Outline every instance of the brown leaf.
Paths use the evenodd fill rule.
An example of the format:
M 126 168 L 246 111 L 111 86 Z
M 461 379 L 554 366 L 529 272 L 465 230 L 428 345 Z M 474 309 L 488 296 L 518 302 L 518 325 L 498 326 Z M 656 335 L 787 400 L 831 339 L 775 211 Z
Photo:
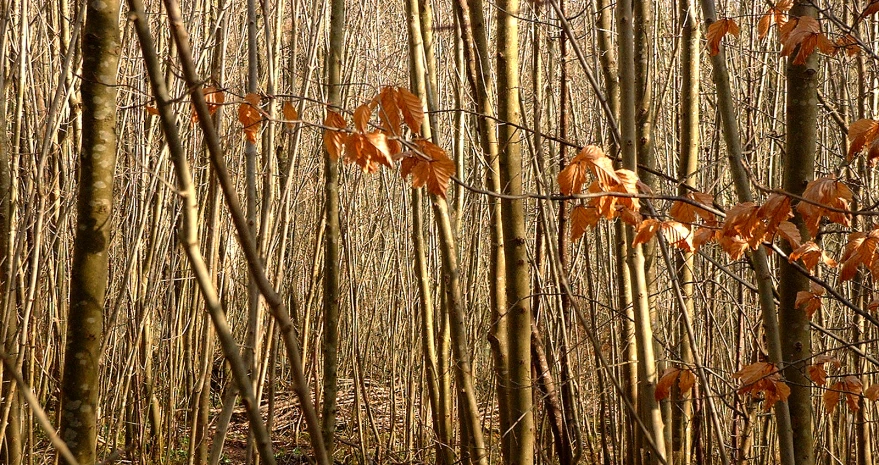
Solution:
M 286 124 L 288 128 L 292 128 L 294 124 L 291 121 L 299 120 L 299 116 L 297 111 L 294 105 L 290 101 L 284 102 L 283 109 L 282 109 L 284 117 L 288 122 Z
M 159 112 L 157 108 L 152 106 L 145 106 L 145 109 L 148 114 L 153 115 L 159 115 Z
M 654 395 L 657 401 L 667 398 L 669 395 L 671 390 L 681 371 L 678 367 L 668 367 L 660 378 L 656 385 Z
M 871 144 L 876 140 L 879 135 L 879 121 L 871 119 L 861 119 L 849 125 L 848 136 L 850 143 L 847 159 L 849 161 L 856 155 L 860 153 L 867 144 Z
M 792 223 L 788 221 L 783 221 L 777 225 L 777 233 L 783 237 L 790 245 L 792 249 L 798 249 L 801 245 L 801 235 L 799 229 Z
M 444 150 L 429 141 L 422 139 L 414 141 L 427 158 L 418 157 L 414 165 L 411 169 L 413 187 L 418 188 L 426 185 L 428 192 L 444 198 L 448 187 L 449 181 L 455 170 L 455 163 L 449 159 Z
M 719 53 L 721 40 L 726 34 L 730 34 L 734 36 L 738 37 L 739 33 L 739 27 L 732 18 L 725 18 L 723 19 L 718 19 L 709 26 L 706 35 L 708 48 L 710 56 L 714 56 Z
M 840 38 L 835 42 L 835 46 L 840 49 L 844 50 L 847 56 L 851 57 L 856 55 L 861 52 L 861 48 L 856 38 L 852 34 L 848 34 L 845 36 Z
M 800 259 L 803 263 L 806 269 L 810 271 L 814 269 L 819 262 L 823 262 L 826 266 L 832 267 L 836 267 L 836 262 L 826 255 L 826 254 L 814 241 L 809 241 L 791 252 L 788 258 L 791 262 Z
M 694 232 L 693 237 L 693 246 L 694 250 L 699 250 L 702 245 L 715 241 L 716 237 L 716 231 L 708 227 L 700 227 Z
M 859 398 L 863 388 L 863 385 L 858 377 L 850 375 L 845 377 L 843 382 L 844 384 L 846 396 L 846 402 L 851 411 L 855 412 L 859 410 Z
M 692 389 L 696 382 L 696 377 L 690 369 L 686 369 L 681 371 L 679 378 L 679 382 L 678 386 L 680 391 L 682 394 L 686 393 Z
M 802 16 L 787 23 L 782 29 L 782 36 L 781 40 L 783 45 L 781 56 L 790 56 L 799 47 L 799 51 L 792 64 L 799 65 L 804 64 L 806 59 L 818 48 L 827 54 L 831 54 L 835 53 L 835 47 L 831 41 L 822 33 L 820 24 L 816 19 L 809 16 Z
M 397 88 L 397 105 L 403 116 L 404 121 L 411 131 L 416 134 L 420 134 L 422 125 L 424 118 L 424 114 L 423 105 L 421 99 L 405 88 Z
M 694 251 L 693 236 L 689 228 L 680 222 L 669 220 L 671 221 L 664 221 L 661 225 L 661 229 L 667 241 L 673 246 L 688 252 Z
M 368 123 L 370 119 L 371 115 L 371 110 L 367 104 L 363 104 L 356 108 L 354 112 L 353 123 L 356 130 L 362 133 L 366 133 L 368 128 Z
M 638 226 L 636 234 L 633 240 L 632 247 L 648 242 L 661 227 L 661 223 L 657 219 L 649 218 L 645 220 Z
M 600 215 L 595 207 L 578 205 L 572 209 L 570 221 L 571 223 L 571 241 L 575 242 L 581 238 L 589 228 L 596 226 L 600 218 Z
M 243 126 L 243 130 L 248 141 L 252 143 L 256 143 L 259 130 L 261 125 L 262 117 L 258 109 L 261 98 L 258 94 L 252 93 L 248 93 L 245 97 L 246 102 L 240 105 L 238 111 L 239 120 Z
M 815 364 L 807 366 L 807 369 L 809 378 L 816 384 L 823 387 L 826 383 L 826 376 L 827 374 L 822 364 Z
M 844 387 L 843 382 L 837 382 L 832 385 L 829 389 L 825 391 L 822 397 L 823 402 L 828 413 L 830 414 L 834 411 L 836 406 L 839 402 L 840 392 Z
M 871 401 L 875 402 L 875 401 L 879 400 L 879 383 L 875 383 L 865 390 L 864 393 L 865 397 Z
M 806 227 L 813 237 L 817 234 L 820 223 L 822 217 L 827 217 L 830 221 L 846 226 L 850 226 L 850 217 L 849 213 L 831 211 L 821 205 L 840 210 L 848 210 L 849 203 L 852 199 L 852 193 L 848 186 L 832 177 L 822 177 L 808 183 L 802 195 L 807 201 L 800 201 L 795 209 L 803 216 Z
M 337 131 L 329 129 L 325 129 L 323 137 L 324 145 L 326 150 L 329 155 L 331 160 L 337 161 L 342 154 L 342 150 L 346 137 L 346 133 L 342 131 Z M 323 124 L 325 127 L 334 128 L 345 129 L 346 123 L 343 117 L 339 114 L 332 111 L 328 111 L 327 116 Z
M 747 366 L 732 375 L 732 377 L 741 379 L 742 385 L 738 392 L 742 395 L 749 393 L 754 397 L 758 397 L 762 395 L 764 403 L 764 410 L 767 411 L 778 401 L 785 401 L 790 394 L 790 389 L 783 380 L 780 374 L 777 370 L 774 364 L 766 362 L 757 362 Z

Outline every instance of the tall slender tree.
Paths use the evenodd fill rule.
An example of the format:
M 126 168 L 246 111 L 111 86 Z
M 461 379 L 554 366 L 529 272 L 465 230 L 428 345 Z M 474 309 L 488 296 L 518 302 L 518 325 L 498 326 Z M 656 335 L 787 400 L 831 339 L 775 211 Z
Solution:
M 785 365 L 784 376 L 792 388 L 789 399 L 791 424 L 793 432 L 794 462 L 798 465 L 813 465 L 815 460 L 812 414 L 811 383 L 806 374 L 805 365 L 812 354 L 810 320 L 806 312 L 796 306 L 797 292 L 809 291 L 809 279 L 784 260 L 779 260 L 779 315 L 781 343 Z M 795 194 L 802 194 L 808 182 L 814 178 L 817 141 L 818 104 L 817 92 L 819 63 L 819 53 L 812 53 L 804 64 L 795 64 L 793 53 L 786 66 L 787 85 L 786 108 L 786 144 L 783 159 L 783 190 Z M 811 0 L 797 0 L 791 10 L 791 16 L 817 18 L 819 13 Z M 803 237 L 808 237 L 808 232 L 804 226 L 802 217 L 797 213 L 793 220 L 800 230 Z M 784 242 L 785 252 L 790 252 L 790 246 Z
M 108 276 L 110 234 L 112 222 L 114 175 L 116 160 L 116 76 L 121 48 L 118 17 L 120 5 L 118 0 L 89 0 L 82 45 L 83 57 L 81 94 L 83 107 L 82 147 L 78 162 L 77 228 L 74 242 L 67 335 L 61 393 L 61 410 L 60 433 L 78 462 L 88 464 L 95 462 L 97 439 L 97 416 L 100 388 L 100 351 L 103 334 L 104 302 Z

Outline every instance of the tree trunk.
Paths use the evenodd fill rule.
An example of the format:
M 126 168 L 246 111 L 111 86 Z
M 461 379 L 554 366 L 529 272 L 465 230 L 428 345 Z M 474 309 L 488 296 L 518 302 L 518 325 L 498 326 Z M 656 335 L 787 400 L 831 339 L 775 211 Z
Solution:
M 788 401 L 793 434 L 794 462 L 798 465 L 811 465 L 815 463 L 814 440 L 812 432 L 812 418 L 811 383 L 805 372 L 806 364 L 812 355 L 809 319 L 806 312 L 795 306 L 797 292 L 809 290 L 809 279 L 785 260 L 779 260 L 779 318 L 781 343 L 785 365 L 783 374 L 792 391 Z M 819 65 L 819 53 L 812 53 L 804 65 L 793 65 L 793 55 L 787 65 L 786 140 L 786 147 L 783 160 L 783 190 L 798 195 L 804 191 L 806 184 L 814 178 L 817 135 L 817 88 Z M 817 10 L 810 1 L 796 1 L 791 13 L 793 17 L 808 16 L 817 18 Z M 809 236 L 801 216 L 797 213 L 792 221 L 799 227 L 804 240 Z M 782 242 L 782 248 L 787 254 L 791 250 L 787 242 Z
M 77 225 L 74 243 L 67 335 L 61 393 L 61 413 L 60 433 L 76 459 L 83 464 L 94 463 L 96 458 L 98 401 L 100 388 L 100 350 L 103 337 L 103 310 L 108 274 L 110 233 L 116 151 L 116 73 L 121 49 L 118 24 L 119 0 L 89 1 L 83 38 L 83 75 L 81 91 L 83 106 L 82 151 L 79 160 L 79 185 L 77 199 Z
M 634 229 L 626 225 L 626 242 L 629 247 L 626 261 L 630 272 L 634 313 L 635 335 L 638 354 L 638 404 L 642 409 L 639 413 L 650 431 L 652 439 L 656 446 L 656 451 L 644 449 L 645 464 L 655 464 L 665 458 L 665 446 L 663 424 L 658 404 L 655 399 L 654 394 L 657 378 L 653 347 L 653 342 L 648 291 L 645 270 L 645 261 L 641 244 L 631 247 L 634 237 Z M 621 101 L 620 124 L 623 167 L 637 173 L 638 159 L 636 133 L 636 121 L 635 55 L 632 0 L 620 0 L 617 4 L 618 41 L 620 68 L 620 89 Z
M 506 258 L 508 339 L 509 347 L 509 380 L 508 389 L 510 418 L 513 422 L 511 431 L 509 463 L 516 465 L 531 465 L 534 459 L 535 432 L 532 408 L 531 353 L 530 265 L 527 250 L 525 222 L 524 200 L 505 198 L 501 202 L 504 244 L 504 253 Z M 510 195 L 521 195 L 523 191 L 521 144 L 522 135 L 516 127 L 521 121 L 519 98 L 518 27 L 519 0 L 500 0 L 498 4 L 497 62 L 498 118 L 507 123 L 499 127 L 499 153 L 502 193 Z
M 339 218 L 339 161 L 331 160 L 329 154 L 324 153 L 324 172 L 326 228 L 324 252 L 323 300 L 324 320 L 324 337 L 322 342 L 323 360 L 323 377 L 322 433 L 328 455 L 332 458 L 334 447 L 334 436 L 336 425 L 338 382 L 338 358 L 340 301 L 341 297 L 339 288 L 340 272 L 340 244 L 341 240 Z M 341 103 L 342 66 L 344 46 L 346 8 L 344 0 L 331 0 L 330 39 L 326 66 L 327 70 L 328 102 L 330 106 L 338 107 Z

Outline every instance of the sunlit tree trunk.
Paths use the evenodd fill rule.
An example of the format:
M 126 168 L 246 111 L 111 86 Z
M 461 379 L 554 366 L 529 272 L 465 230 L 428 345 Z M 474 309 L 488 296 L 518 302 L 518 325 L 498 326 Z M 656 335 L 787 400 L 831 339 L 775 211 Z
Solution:
M 658 463 L 660 456 L 665 458 L 665 446 L 663 424 L 658 404 L 655 399 L 654 394 L 657 378 L 653 347 L 653 339 L 650 316 L 650 310 L 643 251 L 641 245 L 631 246 L 634 238 L 634 229 L 626 226 L 626 243 L 630 246 L 626 258 L 631 278 L 636 342 L 638 355 L 638 403 L 641 408 L 639 414 L 648 428 L 657 450 L 643 448 L 646 465 Z M 636 118 L 635 55 L 632 0 L 619 0 L 617 4 L 617 15 L 621 102 L 620 121 L 622 164 L 625 168 L 637 173 L 638 165 Z
M 330 159 L 329 153 L 325 153 L 324 157 L 326 234 L 325 232 L 323 288 L 324 333 L 322 345 L 323 355 L 323 377 L 322 433 L 329 457 L 333 456 L 337 409 L 338 377 L 338 358 L 340 303 L 341 297 L 339 287 L 340 273 L 340 243 L 341 239 L 339 217 L 339 162 Z M 338 107 L 341 103 L 342 65 L 344 46 L 346 7 L 344 0 L 331 0 L 330 39 L 326 63 L 329 106 Z
M 678 174 L 678 181 L 691 185 L 698 169 L 698 161 L 700 142 L 699 132 L 700 114 L 700 68 L 699 25 L 696 15 L 695 0 L 679 0 L 678 8 L 682 34 L 681 41 L 681 92 L 679 110 L 680 132 Z M 672 417 L 672 452 L 674 465 L 686 465 L 691 463 L 691 427 L 693 407 L 690 393 L 682 393 L 676 389 L 676 397 Z M 694 298 L 694 270 L 695 262 L 693 253 L 685 252 L 677 262 L 678 274 L 685 303 L 684 311 L 692 317 L 695 305 Z M 682 318 L 677 327 L 678 352 L 683 364 L 688 367 L 693 366 L 693 349 L 688 338 L 684 322 Z M 682 185 L 677 192 L 682 196 L 688 193 Z
M 809 279 L 784 260 L 779 260 L 779 316 L 781 343 L 785 365 L 784 376 L 791 389 L 789 400 L 791 425 L 793 432 L 794 459 L 797 465 L 811 465 L 815 463 L 815 457 L 812 418 L 811 383 L 805 372 L 806 364 L 812 355 L 811 332 L 807 313 L 795 305 L 797 292 L 809 290 Z M 818 107 L 817 90 L 819 67 L 819 53 L 811 54 L 804 65 L 794 65 L 791 57 L 787 65 L 786 149 L 783 155 L 783 190 L 795 194 L 802 194 L 806 185 L 815 175 Z M 809 16 L 817 18 L 817 10 L 810 1 L 798 0 L 790 12 L 793 17 Z M 792 221 L 799 227 L 804 238 L 809 236 L 801 216 L 797 213 Z M 784 241 L 781 246 L 786 253 L 790 252 L 790 246 Z
M 98 398 L 101 387 L 99 376 L 100 347 L 103 336 L 103 310 L 108 274 L 110 233 L 116 151 L 116 73 L 121 49 L 118 24 L 119 0 L 90 0 L 88 7 L 82 45 L 83 51 L 82 88 L 83 116 L 82 149 L 78 164 L 79 185 L 77 199 L 77 225 L 74 243 L 67 335 L 61 393 L 61 412 L 60 434 L 78 461 L 85 464 L 94 463 L 96 456 Z
M 532 409 L 531 354 L 530 264 L 527 250 L 524 199 L 503 199 L 501 203 L 507 281 L 507 307 L 509 355 L 509 382 L 508 387 L 510 418 L 513 422 L 511 430 L 509 464 L 530 465 L 534 459 L 534 421 Z M 519 125 L 521 118 L 519 99 L 518 20 L 516 16 L 520 13 L 518 0 L 503 0 L 498 2 L 497 64 L 498 114 L 499 119 L 510 124 L 500 124 L 498 139 L 500 146 L 499 155 L 502 193 L 519 196 L 523 192 L 521 140 L 524 136 L 515 125 Z

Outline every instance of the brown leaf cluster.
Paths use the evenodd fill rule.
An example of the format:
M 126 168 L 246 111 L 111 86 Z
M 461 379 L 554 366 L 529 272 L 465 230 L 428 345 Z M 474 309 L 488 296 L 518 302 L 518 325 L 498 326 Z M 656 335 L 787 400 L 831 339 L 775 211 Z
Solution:
M 665 371 L 658 382 L 655 389 L 655 400 L 661 400 L 668 397 L 675 382 L 678 382 L 678 387 L 681 393 L 684 394 L 690 391 L 696 383 L 696 378 L 692 371 L 688 368 L 669 367 Z
M 261 101 L 261 97 L 257 94 L 253 93 L 248 93 L 245 97 L 245 101 L 239 105 L 238 114 L 238 120 L 242 123 L 244 132 L 246 139 L 252 143 L 256 143 L 262 119 L 262 116 L 259 110 L 259 105 Z M 207 101 L 207 93 L 206 98 Z
M 784 25 L 787 21 L 787 13 L 793 5 L 793 0 L 781 0 L 768 10 L 761 18 L 758 23 L 758 28 L 759 38 L 762 40 L 767 34 L 770 28 L 773 24 Z
M 715 20 L 709 27 L 706 34 L 708 50 L 710 55 L 714 56 L 718 54 L 720 50 L 720 44 L 723 37 L 728 34 L 738 37 L 740 31 L 739 27 L 733 19 L 729 18 Z
M 763 403 L 764 411 L 768 411 L 778 401 L 786 401 L 790 393 L 790 388 L 784 381 L 781 375 L 774 364 L 766 362 L 757 362 L 746 366 L 731 376 L 735 378 L 741 379 L 742 385 L 738 391 L 739 395 L 749 394 L 756 398 L 762 397 L 764 404 Z
M 402 159 L 401 166 L 401 175 L 405 178 L 411 173 L 412 177 L 413 187 L 418 188 L 426 185 L 429 192 L 440 197 L 445 197 L 450 178 L 455 173 L 455 164 L 446 154 L 444 150 L 431 142 L 424 139 L 416 139 L 415 143 L 421 153 L 414 153 Z
M 855 412 L 859 410 L 858 401 L 863 389 L 863 385 L 857 377 L 849 375 L 842 380 L 835 383 L 827 390 L 824 392 L 823 401 L 828 413 L 832 413 L 839 402 L 841 395 L 845 395 L 845 401 L 851 411 Z
M 850 215 L 846 212 L 834 211 L 825 207 L 840 210 L 847 210 L 852 199 L 852 192 L 845 183 L 838 181 L 832 177 L 822 177 L 808 183 L 802 195 L 805 200 L 798 203 L 797 210 L 803 217 L 806 228 L 813 237 L 817 234 L 821 219 L 826 216 L 829 221 L 850 227 Z
M 803 16 L 789 20 L 780 27 L 780 39 L 783 46 L 781 56 L 791 56 L 794 52 L 798 51 L 793 61 L 794 65 L 802 65 L 811 54 L 817 49 L 828 55 L 834 55 L 837 49 L 835 44 L 826 37 L 821 30 L 820 24 L 816 19 L 809 16 Z
M 874 279 L 879 277 L 879 259 L 877 259 L 877 245 L 879 245 L 879 226 L 868 233 L 861 232 L 857 232 L 850 234 L 842 256 L 842 267 L 840 273 L 840 281 L 846 281 L 852 279 L 856 274 L 859 266 L 863 265 L 869 269 L 873 275 Z
M 807 315 L 810 320 L 816 311 L 821 308 L 821 298 L 825 292 L 824 288 L 814 282 L 810 282 L 810 291 L 799 291 L 796 296 L 795 307 L 803 310 Z
M 851 161 L 857 155 L 862 152 L 864 148 L 868 146 L 868 161 L 871 166 L 875 166 L 879 156 L 879 121 L 871 119 L 860 119 L 849 126 L 848 133 L 848 137 L 850 144 L 846 160 Z

